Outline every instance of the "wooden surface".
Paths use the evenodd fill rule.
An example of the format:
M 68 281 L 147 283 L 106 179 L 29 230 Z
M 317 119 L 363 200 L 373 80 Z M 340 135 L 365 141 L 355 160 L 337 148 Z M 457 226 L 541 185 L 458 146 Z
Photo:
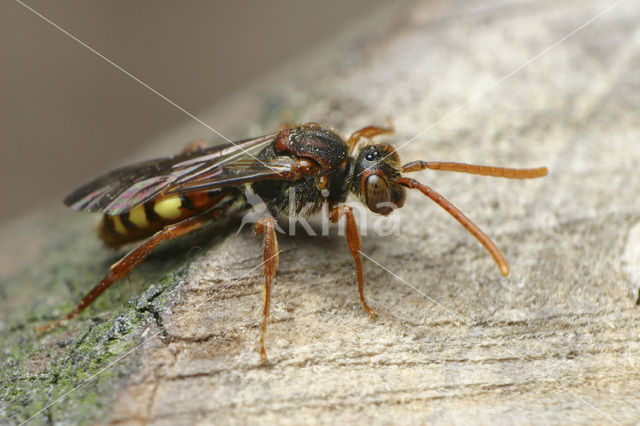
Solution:
M 209 111 L 203 118 L 225 123 L 222 133 L 240 137 L 271 131 L 281 119 L 322 122 L 346 134 L 368 124 L 382 124 L 391 116 L 398 132 L 387 140 L 399 146 L 421 135 L 399 150 L 402 160 L 449 160 L 519 167 L 548 165 L 550 176 L 532 181 L 513 181 L 440 172 L 421 172 L 415 176 L 445 195 L 493 238 L 510 262 L 512 274 L 504 279 L 485 250 L 441 209 L 420 194 L 410 194 L 406 206 L 388 219 L 399 226 L 399 235 L 379 236 L 375 232 L 377 218 L 371 214 L 362 221 L 367 300 L 380 316 L 372 321 L 359 303 L 352 260 L 344 240 L 334 232 L 330 237 L 280 236 L 280 263 L 267 342 L 270 365 L 261 364 L 257 350 L 261 307 L 261 241 L 248 231 L 207 234 L 173 249 L 185 249 L 178 257 L 165 249 L 133 279 L 139 293 L 120 285 L 109 299 L 65 331 L 48 336 L 31 353 L 29 374 L 47 376 L 48 360 L 38 371 L 33 357 L 65 357 L 64 347 L 51 356 L 44 353 L 62 339 L 77 339 L 90 328 L 136 311 L 141 322 L 126 333 L 129 342 L 142 343 L 102 386 L 100 422 L 170 424 L 320 423 L 395 424 L 432 423 L 635 423 L 640 416 L 640 309 L 636 304 L 640 282 L 640 116 L 640 1 L 625 0 L 565 40 L 573 31 L 616 3 L 612 2 L 502 2 L 419 2 L 393 7 L 338 36 L 334 42 Z M 158 141 L 158 149 L 173 150 L 191 137 L 195 126 L 179 129 Z M 14 291 L 5 309 L 14 312 L 29 303 L 44 303 L 36 292 L 20 299 Z M 56 296 L 46 303 L 58 308 L 76 291 Z M 161 266 L 170 258 L 187 267 L 174 276 L 177 266 Z M 85 255 L 108 257 L 95 243 Z M 118 356 L 134 345 L 109 346 Z M 63 228 L 73 235 L 81 234 L 80 223 Z M 106 262 L 94 260 L 93 275 Z M 75 376 L 70 388 L 86 376 Z M 37 316 L 19 323 L 35 324 Z

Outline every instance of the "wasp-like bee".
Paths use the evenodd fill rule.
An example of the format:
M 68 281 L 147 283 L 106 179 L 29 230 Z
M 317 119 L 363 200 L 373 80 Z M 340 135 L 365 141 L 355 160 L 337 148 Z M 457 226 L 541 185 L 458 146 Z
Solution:
M 414 161 L 402 166 L 393 146 L 386 144 L 361 144 L 361 139 L 370 140 L 378 135 L 392 133 L 392 129 L 373 126 L 363 128 L 345 140 L 333 131 L 314 123 L 283 129 L 267 135 L 211 148 L 193 145 L 177 156 L 143 162 L 112 171 L 75 190 L 63 200 L 71 209 L 104 213 L 98 234 L 106 244 L 113 247 L 140 240 L 147 239 L 112 265 L 106 277 L 97 285 L 66 316 L 38 328 L 45 331 L 73 317 L 88 306 L 117 280 L 125 276 L 146 258 L 162 241 L 182 236 L 223 217 L 242 214 L 252 207 L 246 198 L 247 190 L 260 196 L 269 211 L 255 222 L 256 233 L 264 235 L 264 300 L 260 339 L 260 355 L 266 361 L 265 337 L 270 308 L 271 288 L 278 264 L 278 248 L 274 216 L 300 213 L 299 206 L 305 206 L 305 214 L 315 214 L 327 203 L 331 223 L 346 217 L 346 239 L 355 263 L 360 302 L 371 316 L 376 314 L 365 301 L 360 238 L 352 208 L 345 204 L 348 194 L 353 194 L 373 212 L 385 216 L 405 204 L 406 188 L 417 189 L 441 206 L 485 246 L 493 257 L 503 275 L 508 275 L 509 267 L 503 255 L 487 235 L 451 203 L 428 186 L 401 174 L 426 169 L 442 170 L 518 179 L 542 177 L 547 174 L 547 168 L 516 169 L 445 162 Z M 291 211 L 290 193 L 293 189 L 296 195 L 295 211 Z

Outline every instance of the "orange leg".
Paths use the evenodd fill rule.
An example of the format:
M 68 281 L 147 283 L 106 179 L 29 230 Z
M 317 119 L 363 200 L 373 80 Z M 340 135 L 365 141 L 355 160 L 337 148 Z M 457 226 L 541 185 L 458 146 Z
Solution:
M 208 145 L 203 139 L 199 138 L 199 139 L 194 140 L 188 144 L 183 148 L 182 153 L 186 153 L 196 151 L 202 150 L 208 147 Z
M 263 217 L 256 221 L 255 230 L 257 234 L 264 234 L 264 251 L 263 255 L 264 271 L 264 275 L 265 279 L 263 289 L 263 309 L 262 322 L 260 330 L 260 353 L 262 361 L 267 361 L 265 345 L 265 339 L 271 303 L 271 284 L 275 277 L 279 259 L 278 252 L 278 244 L 275 231 L 276 221 L 271 217 Z
M 360 253 L 361 249 L 361 241 L 360 236 L 354 216 L 351 207 L 345 205 L 341 205 L 331 209 L 330 216 L 330 220 L 335 223 L 343 216 L 346 215 L 346 237 L 349 248 L 355 262 L 356 268 L 358 287 L 361 302 L 366 310 L 372 317 L 376 316 L 375 311 L 367 305 L 364 295 L 364 279 L 362 261 Z
M 321 128 L 323 127 L 319 124 L 315 122 L 309 122 L 301 124 L 297 124 L 291 121 L 287 120 L 286 120 L 281 123 L 281 124 L 278 130 L 294 129 L 298 127 L 309 128 L 315 128 L 319 127 Z
M 166 226 L 151 237 L 139 246 L 132 250 L 117 262 L 111 266 L 109 272 L 105 278 L 97 285 L 77 304 L 75 308 L 62 317 L 44 325 L 36 327 L 36 331 L 45 331 L 56 327 L 63 322 L 72 318 L 87 307 L 93 302 L 106 290 L 119 279 L 125 277 L 151 253 L 162 241 L 176 238 L 192 232 L 200 227 L 204 224 L 212 219 L 210 215 L 200 215 L 191 217 L 177 223 Z
M 353 133 L 349 138 L 347 142 L 348 148 L 350 153 L 351 153 L 361 138 L 365 138 L 370 139 L 381 134 L 390 134 L 394 132 L 393 128 L 385 128 L 374 126 L 368 126 Z
M 282 122 L 278 129 L 279 131 L 288 129 L 292 129 L 296 128 L 296 124 L 295 124 L 292 122 L 287 120 Z

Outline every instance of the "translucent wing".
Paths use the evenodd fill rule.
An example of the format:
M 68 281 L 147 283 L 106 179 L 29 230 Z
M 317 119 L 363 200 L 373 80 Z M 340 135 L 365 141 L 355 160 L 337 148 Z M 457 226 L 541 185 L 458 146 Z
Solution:
M 142 162 L 114 170 L 93 180 L 74 191 L 65 198 L 65 204 L 76 210 L 99 212 L 115 215 L 123 213 L 165 192 L 209 190 L 270 178 L 278 178 L 288 171 L 293 161 L 283 157 L 271 162 L 261 161 L 256 158 L 261 151 L 274 141 L 277 132 L 260 137 L 241 141 L 234 143 L 181 154 L 176 156 Z

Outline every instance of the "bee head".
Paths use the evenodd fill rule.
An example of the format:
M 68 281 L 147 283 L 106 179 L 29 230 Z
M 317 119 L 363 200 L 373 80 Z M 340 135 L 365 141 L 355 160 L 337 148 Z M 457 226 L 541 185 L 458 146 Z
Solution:
M 394 209 L 402 207 L 406 197 L 405 188 L 394 181 L 400 176 L 399 168 L 400 164 L 399 156 L 391 145 L 385 144 L 375 144 L 362 147 L 359 152 L 354 163 L 354 169 L 351 184 L 351 190 L 372 212 L 384 215 L 390 214 Z

